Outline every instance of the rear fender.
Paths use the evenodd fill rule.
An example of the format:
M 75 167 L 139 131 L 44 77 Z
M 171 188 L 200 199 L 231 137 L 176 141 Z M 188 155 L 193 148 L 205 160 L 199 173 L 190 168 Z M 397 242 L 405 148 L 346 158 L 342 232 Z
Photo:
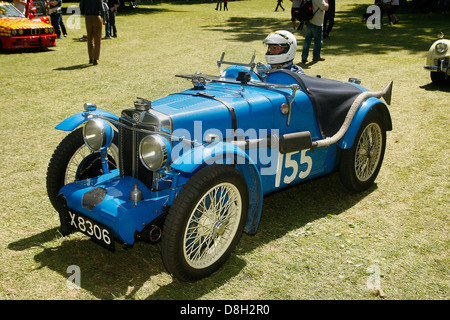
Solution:
M 94 115 L 103 117 L 109 119 L 118 121 L 119 117 L 116 115 L 110 112 L 102 110 L 96 110 L 92 111 L 84 111 L 77 114 L 75 114 L 64 120 L 55 127 L 58 130 L 68 131 L 72 131 L 77 128 L 77 127 L 83 123 L 88 120 L 90 115 Z
M 236 169 L 242 173 L 247 183 L 249 194 L 249 210 L 244 232 L 251 234 L 256 233 L 259 223 L 262 210 L 263 193 L 261 177 L 257 168 L 253 160 L 241 149 L 235 145 L 225 142 L 213 142 L 213 143 L 192 148 L 174 161 L 171 165 L 172 169 L 191 174 L 208 165 L 219 164 L 233 165 Z
M 373 109 L 383 115 L 384 122 L 385 128 L 388 132 L 392 130 L 392 122 L 390 114 L 388 108 L 386 104 L 380 100 L 374 97 L 370 97 L 362 103 L 361 107 L 357 111 L 347 131 L 337 145 L 342 149 L 348 149 L 352 147 L 354 140 L 359 129 L 365 117 L 370 110 Z

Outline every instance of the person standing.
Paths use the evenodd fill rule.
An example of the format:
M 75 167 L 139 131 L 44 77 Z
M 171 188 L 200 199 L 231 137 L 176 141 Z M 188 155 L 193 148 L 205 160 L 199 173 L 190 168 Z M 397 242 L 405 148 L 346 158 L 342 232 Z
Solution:
M 61 13 L 60 23 L 59 25 L 61 29 L 61 31 L 65 38 L 66 36 L 67 38 L 67 30 L 63 21 L 63 18 Z
M 325 38 L 329 38 L 329 35 L 334 25 L 335 15 L 335 0 L 328 0 L 329 5 L 329 9 L 325 12 L 323 27 L 323 37 Z
M 103 17 L 102 15 L 103 20 L 103 24 L 105 27 L 105 38 L 103 39 L 112 39 L 112 37 L 110 36 L 108 36 L 108 30 L 107 26 L 108 26 L 110 22 L 109 17 L 109 11 L 108 0 L 102 0 L 102 5 Z
M 222 0 L 217 0 L 217 4 L 215 10 L 219 10 L 218 9 L 220 5 L 220 12 L 222 9 Z
M 396 15 L 398 9 L 400 5 L 400 1 L 398 0 L 393 0 L 391 8 L 392 18 L 393 18 L 392 20 L 394 24 L 398 23 L 399 21 Z
M 292 2 L 291 15 L 292 29 L 293 27 L 292 32 L 298 31 L 297 30 L 297 28 L 296 23 L 298 11 L 300 10 L 300 6 L 301 0 L 289 0 Z
M 103 20 L 104 14 L 102 4 L 102 0 L 80 0 L 80 8 L 81 14 L 85 15 L 85 21 L 88 41 L 87 42 L 89 58 L 89 64 L 97 65 L 100 57 L 102 28 L 104 19 Z
M 119 0 L 108 0 L 107 2 L 109 10 L 109 19 L 106 25 L 106 37 L 108 38 L 112 37 L 116 38 L 117 36 L 117 31 L 116 24 L 115 20 L 117 12 L 117 8 L 121 5 Z
M 385 11 L 386 13 L 387 11 L 388 15 L 389 24 L 393 24 L 391 22 L 391 18 L 389 12 L 390 14 L 392 0 L 382 0 L 381 20 L 381 22 L 382 22 Z
M 313 56 L 313 61 L 316 62 L 320 61 L 324 61 L 325 59 L 321 57 L 321 51 L 323 40 L 323 30 L 324 12 L 328 10 L 329 7 L 328 0 L 312 0 L 312 9 L 315 14 L 312 19 L 306 22 L 306 31 L 305 38 L 303 46 L 302 55 L 302 63 L 306 63 L 309 53 L 309 49 L 313 38 L 314 39 Z
M 62 0 L 50 0 L 52 1 L 48 1 L 48 6 L 50 15 L 51 23 L 54 29 L 58 39 L 62 39 L 61 34 L 60 23 L 61 25 Z

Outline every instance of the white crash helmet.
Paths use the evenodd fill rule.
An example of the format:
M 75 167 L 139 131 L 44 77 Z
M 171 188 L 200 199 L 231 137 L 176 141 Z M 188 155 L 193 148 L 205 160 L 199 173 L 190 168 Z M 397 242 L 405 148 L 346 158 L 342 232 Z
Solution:
M 265 56 L 267 63 L 272 64 L 284 64 L 294 60 L 297 49 L 297 42 L 295 36 L 290 32 L 284 30 L 280 30 L 271 33 L 263 40 L 263 44 L 267 45 L 268 49 Z M 277 54 L 270 54 L 269 49 L 269 45 L 273 45 L 273 44 L 281 46 L 285 48 L 281 53 Z

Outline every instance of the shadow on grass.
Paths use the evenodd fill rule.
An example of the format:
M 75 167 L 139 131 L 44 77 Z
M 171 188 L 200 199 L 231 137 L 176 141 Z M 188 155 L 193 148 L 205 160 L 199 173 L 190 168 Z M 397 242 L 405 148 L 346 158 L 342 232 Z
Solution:
M 367 5 L 357 4 L 346 10 L 338 11 L 336 15 L 336 20 L 329 39 L 324 40 L 324 46 L 327 50 L 327 55 L 361 55 L 366 53 L 375 54 L 383 54 L 394 51 L 406 50 L 412 53 L 426 52 L 430 46 L 437 38 L 437 34 L 442 31 L 446 34 L 450 34 L 450 27 L 448 20 L 450 15 L 438 13 L 428 14 L 414 13 L 411 8 L 401 8 L 397 15 L 400 20 L 399 24 L 390 26 L 385 13 L 381 29 L 369 29 L 366 24 L 362 22 L 362 16 L 367 9 Z M 291 30 L 290 21 L 277 18 L 241 17 L 230 17 L 224 24 L 203 26 L 205 30 L 229 34 L 228 40 L 244 42 L 262 40 L 269 33 L 275 30 L 286 29 Z M 298 42 L 298 52 L 302 51 L 302 45 L 306 29 L 295 32 Z
M 85 63 L 87 64 L 81 64 L 65 67 L 61 67 L 53 69 L 54 70 L 59 71 L 63 71 L 78 70 L 88 68 L 94 66 L 91 64 Z
M 13 54 L 32 53 L 39 53 L 50 52 L 54 51 L 53 47 L 41 47 L 39 48 L 33 48 L 13 49 L 6 49 L 0 48 L 0 54 L 8 55 L 9 54 L 13 55 Z
M 139 7 L 139 6 L 135 8 L 126 7 L 124 8 L 120 8 L 118 12 L 121 16 L 127 16 L 141 14 L 149 14 L 173 12 L 181 12 L 183 11 L 174 10 L 170 10 L 165 8 L 149 7 Z
M 419 87 L 427 91 L 433 91 L 446 92 L 450 92 L 450 77 L 445 83 L 439 84 L 430 83 L 422 86 Z
M 201 4 L 205 2 L 205 0 L 188 0 L 190 1 L 182 0 L 163 0 L 165 1 L 157 0 L 140 0 L 134 2 L 139 2 L 138 6 L 132 6 L 129 1 L 121 1 L 120 5 L 118 9 L 118 14 L 122 16 L 127 16 L 141 14 L 150 14 L 170 12 L 182 12 L 184 11 L 172 10 L 165 8 L 157 7 L 164 3 L 176 4 L 185 5 L 192 5 Z M 64 4 L 68 6 L 79 6 L 79 2 L 73 1 L 65 1 Z M 63 10 L 63 16 L 71 16 L 72 12 L 65 10 Z M 236 0 L 234 1 L 240 1 Z
M 334 173 L 325 177 L 288 188 L 264 197 L 262 220 L 257 234 L 252 236 L 244 234 L 238 246 L 224 266 L 211 276 L 194 283 L 186 283 L 173 279 L 162 280 L 160 275 L 167 273 L 162 261 L 159 244 L 153 245 L 139 241 L 131 249 L 125 250 L 119 246 L 114 253 L 102 248 L 78 233 L 68 237 L 57 247 L 45 248 L 33 258 L 41 265 L 59 273 L 64 281 L 70 276 L 66 269 L 72 265 L 77 265 L 81 271 L 81 287 L 100 299 L 113 299 L 117 298 L 136 299 L 141 288 L 145 286 L 157 286 L 156 291 L 144 299 L 186 300 L 197 299 L 220 287 L 239 274 L 245 268 L 246 263 L 241 256 L 282 237 L 291 231 L 300 228 L 313 221 L 340 214 L 353 206 L 366 196 L 376 189 L 376 185 L 366 192 L 355 194 L 346 190 L 340 183 L 338 174 Z M 59 231 L 55 228 L 10 244 L 7 248 L 17 251 L 22 251 L 55 240 Z

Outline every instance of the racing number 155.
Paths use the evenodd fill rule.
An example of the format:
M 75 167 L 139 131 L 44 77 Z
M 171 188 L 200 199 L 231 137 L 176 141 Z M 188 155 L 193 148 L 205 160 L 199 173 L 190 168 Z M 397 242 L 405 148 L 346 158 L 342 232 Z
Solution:
M 276 174 L 275 187 L 280 187 L 281 181 L 285 184 L 289 184 L 297 178 L 302 179 L 306 178 L 310 174 L 312 167 L 312 158 L 306 154 L 307 150 L 303 150 L 285 154 L 279 153 L 278 158 L 277 170 Z M 306 164 L 306 169 L 302 170 L 299 170 L 300 166 Z M 284 168 L 291 168 L 291 170 L 287 170 Z M 300 156 L 294 157 L 300 153 Z

